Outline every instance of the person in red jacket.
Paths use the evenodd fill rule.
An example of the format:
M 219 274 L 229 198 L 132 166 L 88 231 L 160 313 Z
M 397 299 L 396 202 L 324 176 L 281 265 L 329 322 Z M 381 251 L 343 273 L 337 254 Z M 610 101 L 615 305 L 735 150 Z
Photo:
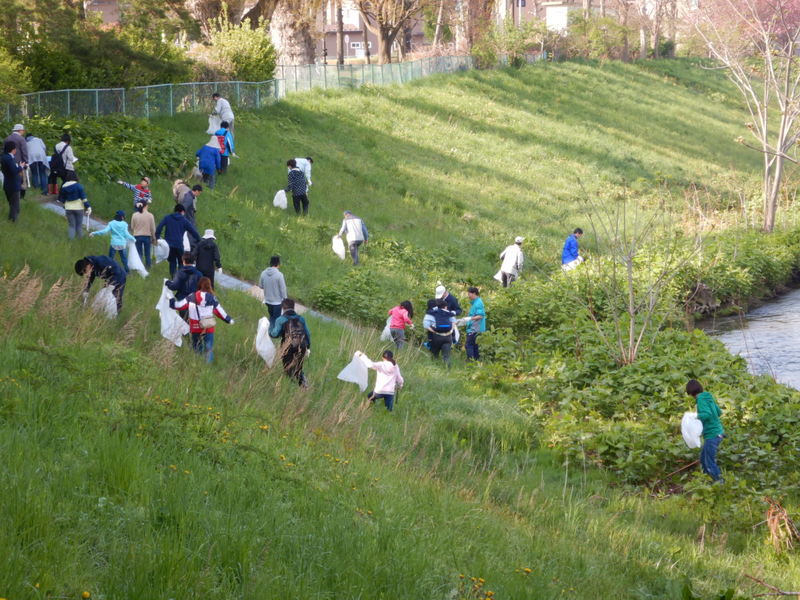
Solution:
M 227 314 L 214 295 L 210 279 L 202 276 L 198 285 L 198 290 L 181 300 L 170 299 L 170 306 L 176 310 L 188 312 L 189 322 L 193 349 L 198 353 L 204 355 L 207 363 L 213 362 L 213 351 L 216 317 L 231 325 L 235 321 Z

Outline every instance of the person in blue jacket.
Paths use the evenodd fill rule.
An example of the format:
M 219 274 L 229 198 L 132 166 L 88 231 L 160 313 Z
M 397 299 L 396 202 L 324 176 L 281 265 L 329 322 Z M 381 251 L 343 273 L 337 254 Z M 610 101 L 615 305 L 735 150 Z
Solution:
M 213 189 L 215 185 L 217 171 L 221 170 L 221 155 L 218 148 L 208 145 L 204 145 L 195 153 L 199 160 L 198 167 L 203 175 L 203 182 L 208 185 L 209 189 Z
M 164 230 L 164 238 L 170 248 L 168 259 L 170 273 L 170 277 L 174 278 L 179 262 L 183 256 L 184 250 L 183 241 L 184 233 L 188 234 L 197 244 L 200 240 L 200 236 L 195 228 L 184 216 L 185 210 L 183 204 L 176 204 L 174 208 L 174 212 L 164 217 L 157 227 L 155 236 L 157 240 L 161 237 L 162 230 Z
M 219 129 L 214 134 L 217 139 L 219 152 L 221 157 L 221 166 L 219 170 L 220 173 L 226 173 L 230 156 L 234 156 L 235 154 L 234 142 L 233 137 L 229 130 L 229 122 L 223 121 Z
M 74 266 L 76 273 L 81 276 L 87 277 L 87 282 L 83 292 L 82 292 L 84 303 L 88 300 L 89 290 L 97 276 L 106 281 L 106 284 L 113 287 L 112 291 L 116 301 L 117 311 L 118 315 L 122 307 L 124 290 L 127 276 L 124 270 L 118 263 L 108 256 L 85 256 L 84 258 L 77 261 Z
M 584 259 L 579 255 L 579 240 L 583 234 L 582 229 L 577 228 L 566 238 L 562 252 L 562 270 L 567 271 L 572 270 L 582 263 Z
M 184 252 L 182 259 L 183 265 L 178 271 L 176 277 L 172 280 L 166 280 L 164 285 L 175 293 L 175 299 L 179 301 L 197 291 L 199 282 L 203 275 L 196 267 L 194 257 L 191 252 Z

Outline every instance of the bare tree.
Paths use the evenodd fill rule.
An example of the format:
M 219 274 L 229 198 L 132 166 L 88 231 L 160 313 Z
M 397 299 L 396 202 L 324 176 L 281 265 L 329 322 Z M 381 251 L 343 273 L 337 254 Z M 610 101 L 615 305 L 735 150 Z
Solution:
M 321 6 L 321 0 L 279 0 L 272 14 L 269 26 L 272 42 L 278 54 L 278 63 L 284 65 L 305 65 L 314 63 L 316 44 L 316 26 L 317 14 Z
M 718 61 L 745 101 L 751 120 L 746 126 L 756 143 L 751 145 L 741 136 L 739 142 L 762 153 L 763 230 L 769 232 L 774 229 L 778 202 L 787 161 L 798 162 L 789 153 L 794 147 L 800 133 L 797 120 L 800 115 L 800 70 L 797 63 L 800 38 L 800 2 L 796 0 L 708 0 L 689 15 L 712 57 Z
M 358 7 L 361 12 L 366 28 L 378 38 L 379 45 L 378 54 L 380 64 L 390 63 L 392 47 L 398 35 L 406 27 L 417 19 L 425 1 L 427 0 L 358 0 Z

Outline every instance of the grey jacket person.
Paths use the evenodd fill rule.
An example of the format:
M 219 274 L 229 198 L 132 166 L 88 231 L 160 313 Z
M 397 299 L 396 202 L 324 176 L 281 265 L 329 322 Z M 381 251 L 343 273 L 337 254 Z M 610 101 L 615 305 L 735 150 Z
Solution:
M 264 292 L 264 301 L 266 304 L 277 305 L 281 304 L 288 296 L 284 276 L 277 267 L 269 267 L 262 272 L 260 279 L 260 286 Z

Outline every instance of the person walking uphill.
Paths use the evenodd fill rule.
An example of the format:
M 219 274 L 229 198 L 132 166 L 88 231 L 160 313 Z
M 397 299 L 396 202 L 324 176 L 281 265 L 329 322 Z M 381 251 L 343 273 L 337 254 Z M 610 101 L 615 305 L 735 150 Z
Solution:
M 344 218 L 339 232 L 339 236 L 345 234 L 352 260 L 354 265 L 359 265 L 359 247 L 368 241 L 368 231 L 366 226 L 361 218 L 355 215 L 348 210 L 344 212 Z
M 228 121 L 223 121 L 220 128 L 213 134 L 216 137 L 221 160 L 219 172 L 223 174 L 227 172 L 230 157 L 235 155 L 234 141 L 231 133 L 228 128 Z
M 136 212 L 132 215 L 131 222 L 132 233 L 136 241 L 136 248 L 141 258 L 145 263 L 146 269 L 150 270 L 151 264 L 151 244 L 155 242 L 155 223 L 154 216 L 150 213 L 148 205 L 140 202 L 136 206 Z
M 214 109 L 212 114 L 218 115 L 223 122 L 227 122 L 229 128 L 232 134 L 234 129 L 234 121 L 235 117 L 230 104 L 228 100 L 222 97 L 220 93 L 214 92 L 212 95 L 212 99 L 215 104 Z
M 80 183 L 69 178 L 60 189 L 58 197 L 58 202 L 63 204 L 68 225 L 68 239 L 81 238 L 83 233 L 83 217 L 91 214 L 91 207 L 86 196 L 85 190 Z
M 48 191 L 48 157 L 45 144 L 43 140 L 28 133 L 26 137 L 29 164 L 32 178 L 31 185 L 40 189 L 43 195 L 47 195 Z
M 195 266 L 193 254 L 187 252 L 183 254 L 182 261 L 182 266 L 173 280 L 165 280 L 164 286 L 173 291 L 177 300 L 182 300 L 198 290 L 199 282 L 203 275 Z
M 61 136 L 60 140 L 54 148 L 54 153 L 51 158 L 50 165 L 50 176 L 48 180 L 49 185 L 52 185 L 51 194 L 58 194 L 57 183 L 57 178 L 61 178 L 63 182 L 67 181 L 68 177 L 77 181 L 75 170 L 75 164 L 78 160 L 73 151 L 71 136 L 65 133 Z
M 423 320 L 423 325 L 430 334 L 430 349 L 434 357 L 437 359 L 441 351 L 443 360 L 449 369 L 450 363 L 450 357 L 453 340 L 455 317 L 452 312 L 448 311 L 446 301 L 440 298 L 436 302 L 436 306 L 429 310 L 426 314 Z
M 518 278 L 523 266 L 524 256 L 521 248 L 524 238 L 519 236 L 515 238 L 514 244 L 508 245 L 500 255 L 502 262 L 499 275 L 502 284 L 504 288 L 508 287 Z
M 27 140 L 25 138 L 25 127 L 21 124 L 15 124 L 11 133 L 3 142 L 13 142 L 17 151 L 15 155 L 15 160 L 18 164 L 23 166 L 23 171 L 29 163 Z M 21 198 L 24 198 L 24 188 L 21 193 Z
M 136 239 L 129 233 L 124 211 L 118 210 L 115 215 L 114 220 L 109 222 L 106 227 L 100 230 L 92 232 L 89 237 L 92 237 L 109 233 L 111 234 L 111 239 L 109 251 L 109 258 L 114 259 L 116 252 L 119 252 L 125 272 L 129 272 L 127 257 L 127 242 L 130 241 L 136 242 Z
M 719 446 L 724 438 L 724 430 L 720 418 L 722 411 L 711 393 L 704 391 L 703 386 L 696 380 L 692 379 L 686 385 L 686 393 L 695 398 L 698 418 L 703 424 L 703 434 L 704 441 L 700 454 L 700 461 L 703 472 L 710 476 L 714 482 L 723 482 L 720 470 L 716 462 L 716 457 Z
M 412 320 L 414 312 L 412 303 L 408 300 L 402 302 L 388 311 L 390 318 L 389 326 L 392 338 L 398 350 L 403 348 L 406 342 L 405 335 L 405 329 L 407 325 L 413 329 L 414 325 Z
M 375 370 L 377 373 L 374 390 L 368 396 L 368 400 L 374 404 L 377 399 L 383 399 L 385 406 L 389 412 L 393 412 L 394 400 L 397 390 L 402 388 L 404 384 L 404 380 L 397 364 L 391 351 L 387 350 L 382 353 L 382 360 L 379 362 L 372 362 L 363 352 L 357 351 L 355 354 L 360 361 L 368 368 Z
M 206 277 L 201 277 L 197 291 L 182 299 L 170 299 L 170 306 L 179 311 L 187 311 L 193 350 L 199 354 L 204 355 L 207 363 L 212 363 L 214 355 L 213 351 L 216 321 L 216 317 L 230 325 L 234 324 L 234 320 L 227 314 L 213 292 L 210 280 Z
M 303 368 L 306 357 L 310 354 L 311 341 L 310 334 L 304 319 L 295 312 L 295 302 L 290 298 L 285 298 L 282 303 L 282 315 L 276 319 L 275 324 L 269 329 L 269 335 L 274 338 L 281 337 L 281 345 L 279 350 L 284 368 L 284 372 L 289 376 L 296 379 L 301 387 L 307 387 L 307 381 L 303 372 Z
M 117 183 L 125 187 L 133 192 L 133 207 L 135 208 L 138 203 L 142 203 L 148 205 L 152 203 L 152 194 L 149 187 L 150 183 L 149 177 L 143 176 L 141 179 L 139 184 L 134 185 L 118 179 Z
M 19 164 L 16 159 L 17 148 L 13 141 L 5 141 L 3 148 L 3 153 L 0 159 L 0 169 L 3 175 L 3 187 L 9 206 L 9 221 L 13 222 L 17 221 L 20 209 L 20 200 L 22 185 L 22 181 L 21 174 L 24 168 L 24 165 Z
M 117 314 L 121 311 L 127 275 L 117 262 L 106 256 L 86 256 L 76 262 L 74 267 L 77 274 L 84 277 L 88 275 L 87 283 L 82 293 L 84 305 L 88 299 L 90 289 L 96 277 L 105 280 L 106 284 L 112 286 L 112 291 L 116 300 Z
M 270 260 L 270 266 L 261 273 L 259 284 L 264 293 L 264 302 L 267 306 L 269 318 L 270 328 L 274 325 L 276 321 L 281 315 L 281 304 L 288 296 L 285 279 L 280 270 L 281 264 L 279 256 L 272 256 Z
M 198 160 L 198 167 L 203 177 L 203 181 L 210 189 L 214 189 L 216 181 L 216 174 L 221 168 L 221 156 L 218 147 L 206 144 L 199 149 L 196 153 Z
M 309 202 L 307 194 L 308 186 L 305 176 L 301 170 L 297 167 L 295 159 L 291 159 L 287 161 L 288 173 L 288 184 L 284 191 L 292 193 L 293 204 L 296 214 L 301 214 L 301 204 L 302 206 L 302 214 L 307 216 L 308 212 Z
M 575 268 L 585 260 L 579 255 L 579 239 L 582 237 L 583 233 L 582 229 L 577 228 L 566 238 L 562 252 L 562 271 L 569 271 Z
M 202 238 L 193 251 L 193 255 L 195 259 L 196 267 L 202 274 L 210 280 L 213 288 L 215 271 L 217 269 L 221 270 L 222 266 L 220 252 L 219 248 L 216 243 L 215 232 L 211 229 L 206 229 Z
M 184 208 L 184 216 L 192 226 L 196 227 L 196 222 L 195 218 L 197 206 L 197 199 L 203 191 L 202 185 L 194 185 L 190 191 L 184 195 L 180 202 Z
M 486 331 L 486 315 L 483 301 L 480 297 L 480 290 L 476 287 L 470 287 L 468 290 L 468 296 L 471 302 L 468 317 L 468 324 L 466 330 L 466 341 L 465 345 L 467 360 L 479 360 L 479 347 L 477 343 L 477 337 L 482 333 Z
M 183 214 L 185 209 L 181 204 L 176 204 L 174 208 L 174 212 L 164 217 L 158 225 L 155 236 L 157 241 L 161 236 L 162 229 L 164 232 L 164 237 L 170 249 L 168 259 L 170 274 L 170 278 L 174 277 L 178 264 L 184 252 L 183 239 L 185 233 L 189 235 L 195 242 L 199 242 L 200 237 L 193 225 L 187 221 Z

